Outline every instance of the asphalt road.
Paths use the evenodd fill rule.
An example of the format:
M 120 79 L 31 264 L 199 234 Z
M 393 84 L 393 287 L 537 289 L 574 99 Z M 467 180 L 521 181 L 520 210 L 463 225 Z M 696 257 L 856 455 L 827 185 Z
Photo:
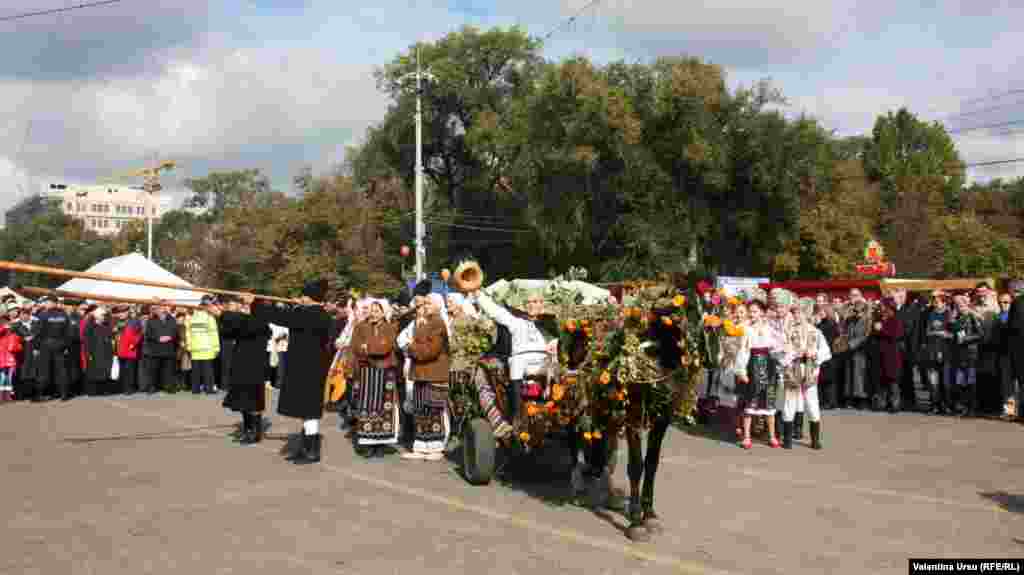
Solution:
M 69 402 L 0 405 L 0 452 L 7 467 L 1 483 L 0 573 L 41 574 L 241 573 L 247 575 L 292 573 L 371 574 L 472 573 L 476 574 L 847 573 L 906 573 L 908 557 L 1024 557 L 1024 456 L 1019 448 L 1022 426 L 997 421 L 828 411 L 824 422 L 826 449 L 818 453 L 802 446 L 788 452 L 757 445 L 749 452 L 722 438 L 670 430 L 659 475 L 656 503 L 668 529 L 649 543 L 633 544 L 622 534 L 627 522 L 620 512 L 595 512 L 570 504 L 558 449 L 538 456 L 539 463 L 516 468 L 516 482 L 479 487 L 466 485 L 451 462 L 359 459 L 336 426 L 333 413 L 325 418 L 324 462 L 318 466 L 294 467 L 279 456 L 286 432 L 299 430 L 299 423 L 275 416 L 270 438 L 259 446 L 241 447 L 230 439 L 236 418 L 221 408 L 219 399 L 182 394 L 147 397 L 83 398 Z M 625 487 L 625 462 L 619 462 L 616 482 Z

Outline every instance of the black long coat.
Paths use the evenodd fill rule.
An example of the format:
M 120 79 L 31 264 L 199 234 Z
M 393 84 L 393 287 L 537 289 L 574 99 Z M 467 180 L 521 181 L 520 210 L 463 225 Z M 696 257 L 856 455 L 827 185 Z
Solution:
M 285 360 L 284 380 L 279 401 L 278 412 L 284 416 L 302 419 L 319 419 L 323 412 L 324 387 L 334 352 L 333 341 L 330 336 L 334 319 L 320 306 L 297 306 L 289 308 L 278 308 L 271 304 L 256 301 L 252 305 L 252 317 L 289 329 L 289 342 Z
M 269 364 L 269 353 L 266 348 L 272 331 L 267 322 L 250 315 L 225 310 L 219 318 L 219 329 L 224 338 L 235 341 L 233 363 L 229 388 L 223 406 L 236 411 L 259 412 L 265 410 L 265 400 L 264 385 Z
M 88 355 L 85 373 L 86 380 L 92 382 L 106 382 L 110 380 L 114 355 L 112 327 L 108 320 L 101 323 L 93 320 L 87 324 L 83 342 Z
M 1018 295 L 1014 299 L 1008 312 L 1008 319 L 1007 323 L 1004 327 L 1006 337 L 1005 341 L 1009 351 L 1015 377 L 1020 378 L 1024 377 L 1024 296 Z

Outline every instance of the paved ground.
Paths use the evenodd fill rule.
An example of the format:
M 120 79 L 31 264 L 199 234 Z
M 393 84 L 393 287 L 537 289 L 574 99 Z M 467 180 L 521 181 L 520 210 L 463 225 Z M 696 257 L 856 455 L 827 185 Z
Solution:
M 749 453 L 718 439 L 671 430 L 659 476 L 658 507 L 669 530 L 648 544 L 632 544 L 621 534 L 626 522 L 618 513 L 598 514 L 565 503 L 552 479 L 475 488 L 464 483 L 451 463 L 358 459 L 328 415 L 324 465 L 295 468 L 277 454 L 294 423 L 277 417 L 271 439 L 256 447 L 238 447 L 229 438 L 235 420 L 214 399 L 181 394 L 172 396 L 81 399 L 66 403 L 20 404 L 0 406 L 0 452 L 8 469 L 2 480 L 0 573 L 79 574 L 208 573 L 475 574 L 848 573 L 905 573 L 909 556 L 1011 557 L 1024 555 L 1024 457 L 1019 446 L 1024 427 L 993 421 L 845 412 L 826 413 L 826 450 L 818 453 L 803 447 L 787 452 L 757 446 Z M 625 464 L 620 462 L 617 480 L 624 485 Z

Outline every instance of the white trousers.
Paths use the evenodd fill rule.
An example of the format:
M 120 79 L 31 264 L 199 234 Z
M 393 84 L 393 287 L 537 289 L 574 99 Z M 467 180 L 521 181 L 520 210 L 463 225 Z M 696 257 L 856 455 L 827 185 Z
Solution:
M 783 420 L 786 422 L 793 422 L 796 413 L 805 411 L 810 421 L 815 422 L 820 421 L 820 409 L 818 395 L 818 385 L 807 387 L 802 390 L 789 388 L 785 389 L 783 411 Z

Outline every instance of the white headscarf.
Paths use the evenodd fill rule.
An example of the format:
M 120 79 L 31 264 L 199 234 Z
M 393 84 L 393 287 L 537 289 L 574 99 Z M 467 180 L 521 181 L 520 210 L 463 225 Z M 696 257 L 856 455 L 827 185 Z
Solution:
M 378 298 L 371 298 L 369 301 L 369 305 L 377 304 L 381 306 L 384 314 L 384 318 L 386 322 L 391 322 L 392 310 L 390 303 L 386 299 Z
M 438 311 L 446 327 L 450 339 L 451 336 L 451 322 L 447 310 L 445 299 L 441 294 L 435 293 L 430 293 L 428 296 L 433 305 Z

